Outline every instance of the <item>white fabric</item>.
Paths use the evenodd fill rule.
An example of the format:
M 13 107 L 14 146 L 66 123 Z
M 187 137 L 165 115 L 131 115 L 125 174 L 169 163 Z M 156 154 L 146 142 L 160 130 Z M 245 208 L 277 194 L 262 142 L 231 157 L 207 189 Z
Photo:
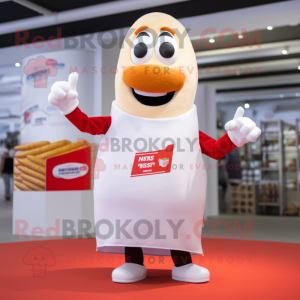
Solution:
M 207 269 L 192 263 L 179 267 L 174 266 L 172 270 L 172 279 L 179 281 L 190 282 L 195 283 L 208 282 L 210 278 L 210 273 Z
M 76 90 L 76 86 L 78 79 L 78 74 L 75 72 L 69 75 L 68 82 L 62 81 L 60 81 L 56 82 L 52 85 L 50 94 L 48 96 L 48 101 L 51 105 L 55 106 L 60 110 L 63 115 L 67 115 L 73 111 L 78 107 L 79 103 L 78 98 L 77 100 L 78 94 Z
M 133 263 L 126 263 L 121 266 L 115 269 L 112 273 L 112 279 L 114 282 L 125 283 L 130 283 L 139 281 L 145 279 L 147 275 L 147 270 L 145 266 L 144 265 L 140 265 Z
M 97 250 L 101 252 L 124 253 L 124 246 L 142 247 L 144 254 L 157 255 L 170 255 L 170 249 L 188 251 L 194 253 L 202 253 L 201 240 L 201 234 L 206 192 L 206 173 L 200 148 L 197 113 L 195 104 L 190 111 L 181 116 L 167 119 L 149 119 L 132 116 L 119 109 L 114 100 L 111 113 L 112 123 L 108 131 L 103 137 L 97 155 L 97 160 L 102 159 L 107 169 L 99 174 L 99 178 L 94 178 L 94 202 L 95 226 L 97 245 Z M 147 141 L 160 138 L 156 145 L 162 151 L 162 142 L 164 138 L 180 139 L 180 149 L 184 149 L 185 153 L 177 150 L 177 141 L 173 155 L 172 168 L 170 173 L 134 177 L 130 177 L 131 171 L 130 167 L 133 163 L 136 152 L 143 152 L 150 151 L 148 142 L 147 148 L 142 151 L 123 151 L 113 152 L 110 144 L 109 151 L 99 151 L 105 149 L 103 145 L 107 140 L 111 141 L 111 138 L 129 138 L 132 142 L 139 138 L 143 138 Z M 144 239 L 135 234 L 134 225 L 143 218 L 152 224 L 153 232 L 150 236 Z M 114 227 L 114 234 L 105 238 L 99 236 L 98 231 L 103 235 L 109 233 L 108 225 L 102 223 L 97 228 L 97 222 L 108 219 Z M 123 225 L 127 220 L 131 220 L 125 228 L 131 238 L 124 236 L 124 234 L 116 235 L 117 222 Z M 177 238 L 173 236 L 173 230 L 167 220 L 171 220 L 174 224 L 183 219 Z M 148 226 L 142 223 L 139 227 L 139 234 L 147 234 Z M 191 148 L 186 138 L 195 142 Z M 161 224 L 157 233 L 157 222 Z M 196 224 L 197 234 L 193 231 Z M 120 163 L 120 169 L 114 168 Z M 159 235 L 167 235 L 162 239 Z M 184 166 L 180 170 L 180 164 Z
M 228 135 L 230 139 L 237 147 L 241 147 L 245 144 L 249 142 L 255 142 L 260 135 L 261 131 L 252 120 L 246 117 L 243 117 L 244 113 L 244 109 L 242 107 L 238 107 L 238 108 L 233 119 L 225 124 L 225 130 L 229 131 L 228 132 Z

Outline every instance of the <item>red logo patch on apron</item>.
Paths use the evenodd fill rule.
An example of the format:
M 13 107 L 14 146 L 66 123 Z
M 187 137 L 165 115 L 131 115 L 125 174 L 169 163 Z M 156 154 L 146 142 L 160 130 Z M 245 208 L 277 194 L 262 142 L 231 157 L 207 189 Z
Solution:
M 132 169 L 131 176 L 132 177 L 151 175 L 161 174 L 166 173 L 170 173 L 172 164 L 172 160 L 174 145 L 168 145 L 165 150 L 154 151 L 150 152 L 146 152 L 136 153 Z

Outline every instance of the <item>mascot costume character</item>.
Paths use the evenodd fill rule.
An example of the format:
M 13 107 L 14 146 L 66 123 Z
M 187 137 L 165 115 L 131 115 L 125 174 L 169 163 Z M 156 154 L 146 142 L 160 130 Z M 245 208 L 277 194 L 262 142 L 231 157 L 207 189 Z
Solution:
M 206 173 L 203 160 L 203 154 L 218 160 L 235 148 L 249 142 L 255 142 L 261 132 L 253 121 L 243 116 L 244 109 L 239 106 L 233 119 L 226 124 L 225 128 L 228 132 L 217 141 L 199 130 L 197 112 L 194 101 L 198 80 L 197 63 L 192 45 L 183 25 L 171 16 L 161 13 L 151 13 L 143 16 L 135 22 L 126 37 L 120 53 L 115 81 L 115 90 L 116 100 L 112 102 L 111 116 L 103 117 L 89 117 L 80 110 L 76 85 L 79 75 L 75 73 L 70 74 L 68 82 L 55 82 L 47 100 L 59 109 L 64 116 L 81 131 L 96 135 L 103 135 L 102 140 L 108 143 L 108 147 L 98 147 L 97 160 L 102 159 L 107 168 L 94 182 L 94 209 L 97 252 L 125 253 L 125 263 L 112 272 L 112 281 L 122 283 L 130 283 L 145 279 L 147 274 L 143 254 L 156 255 L 171 255 L 174 262 L 171 277 L 175 280 L 196 283 L 209 281 L 210 274 L 207 269 L 192 263 L 191 254 L 202 254 L 201 238 L 206 192 Z

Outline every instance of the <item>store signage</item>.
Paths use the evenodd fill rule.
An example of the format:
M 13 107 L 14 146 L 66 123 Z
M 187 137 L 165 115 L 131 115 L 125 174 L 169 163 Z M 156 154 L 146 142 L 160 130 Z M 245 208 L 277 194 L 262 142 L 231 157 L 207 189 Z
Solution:
M 80 177 L 86 175 L 89 169 L 88 165 L 87 164 L 77 163 L 64 163 L 66 164 L 61 164 L 54 167 L 52 172 L 53 176 L 57 178 L 72 179 Z
M 160 174 L 165 173 L 170 173 L 171 169 L 174 145 L 168 145 L 165 150 L 154 151 L 150 152 L 146 152 L 136 153 L 132 169 L 131 177 Z

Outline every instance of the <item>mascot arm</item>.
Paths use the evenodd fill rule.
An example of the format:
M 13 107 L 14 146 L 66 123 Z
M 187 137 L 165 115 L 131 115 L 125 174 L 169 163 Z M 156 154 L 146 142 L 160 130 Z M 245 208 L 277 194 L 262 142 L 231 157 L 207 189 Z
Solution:
M 97 135 L 106 134 L 111 124 L 111 118 L 110 116 L 104 117 L 92 117 L 90 118 L 77 107 L 74 111 L 69 114 L 65 115 L 68 120 L 74 125 L 82 132 L 84 132 L 89 133 L 93 135 Z
M 235 148 L 236 148 L 236 146 L 230 139 L 227 133 L 224 135 L 219 139 L 217 141 L 200 131 L 199 132 L 199 138 L 200 146 L 202 153 L 212 158 L 217 160 L 220 159 Z
M 85 114 L 78 108 L 79 102 L 76 87 L 78 79 L 78 73 L 74 72 L 69 75 L 68 81 L 59 81 L 54 83 L 51 88 L 51 91 L 48 97 L 48 100 L 50 104 L 58 108 L 62 114 L 66 116 L 69 121 L 78 128 L 81 132 L 85 132 L 94 135 L 98 135 L 105 134 L 108 130 L 111 124 L 111 117 L 94 117 L 90 118 Z

